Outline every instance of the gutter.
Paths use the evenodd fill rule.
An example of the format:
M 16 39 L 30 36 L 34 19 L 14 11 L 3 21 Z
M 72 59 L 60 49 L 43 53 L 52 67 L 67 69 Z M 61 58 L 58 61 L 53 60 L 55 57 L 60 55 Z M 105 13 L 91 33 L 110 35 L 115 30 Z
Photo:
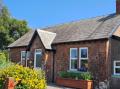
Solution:
M 9 47 L 8 45 L 7 49 L 8 49 L 11 48 L 9 49 L 14 48 L 18 48 L 27 47 L 29 45 L 26 45 L 22 46 L 17 46 Z
M 76 43 L 80 42 L 78 43 L 82 42 L 86 42 L 90 41 L 88 42 L 93 41 L 106 40 L 108 40 L 109 37 L 105 37 L 107 38 L 94 39 L 85 40 L 75 41 L 62 42 L 57 42 L 59 43 L 55 42 L 57 43 L 52 43 L 52 46 L 60 44 L 68 44 L 72 43 Z

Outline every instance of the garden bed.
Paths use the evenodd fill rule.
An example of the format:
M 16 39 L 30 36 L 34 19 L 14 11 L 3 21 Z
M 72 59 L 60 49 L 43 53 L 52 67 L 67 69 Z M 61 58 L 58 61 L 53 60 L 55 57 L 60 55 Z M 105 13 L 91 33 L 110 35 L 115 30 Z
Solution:
M 72 88 L 85 89 L 93 89 L 93 81 L 88 79 L 91 79 L 89 74 L 85 73 L 75 73 L 71 72 L 73 73 L 68 72 L 64 73 L 66 72 L 62 73 L 61 74 L 60 76 L 56 78 L 56 84 L 60 86 L 71 87 Z
M 77 80 L 73 79 L 63 78 L 57 77 L 56 80 L 56 84 L 62 86 L 74 88 L 87 89 L 92 89 L 93 85 L 93 81 L 91 80 Z

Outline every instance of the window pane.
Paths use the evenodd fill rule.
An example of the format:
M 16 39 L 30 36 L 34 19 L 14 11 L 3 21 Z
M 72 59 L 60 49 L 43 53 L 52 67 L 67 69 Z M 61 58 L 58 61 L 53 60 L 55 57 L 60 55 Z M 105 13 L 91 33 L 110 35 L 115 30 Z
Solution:
M 30 52 L 28 50 L 27 55 L 28 60 L 30 57 Z
M 116 62 L 116 66 L 120 66 L 120 62 Z
M 77 49 L 71 49 L 71 58 L 77 58 L 78 56 Z
M 40 54 L 36 54 L 36 67 L 41 67 L 41 63 L 42 65 L 41 60 L 42 55 Z
M 81 60 L 81 62 L 80 71 L 87 72 L 88 68 L 88 60 Z
M 87 51 L 89 50 L 85 49 L 81 49 L 81 58 L 87 58 L 88 56 Z
M 120 68 L 115 68 L 115 72 L 120 74 Z
M 27 52 L 23 51 L 21 52 L 22 58 L 23 59 L 25 59 L 26 53 Z
M 71 60 L 71 69 L 77 69 L 77 60 Z

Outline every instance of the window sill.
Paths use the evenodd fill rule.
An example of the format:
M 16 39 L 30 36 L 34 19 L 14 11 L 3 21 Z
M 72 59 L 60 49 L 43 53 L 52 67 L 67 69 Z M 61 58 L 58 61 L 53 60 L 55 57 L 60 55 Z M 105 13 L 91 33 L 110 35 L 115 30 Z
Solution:
M 81 73 L 79 72 L 83 73 L 87 73 L 88 71 L 85 72 L 77 70 L 67 70 L 67 72 L 72 72 Z
M 120 75 L 112 75 L 112 78 L 120 78 Z
M 75 72 L 73 71 L 79 71 L 76 69 L 70 69 L 72 70 L 68 70 L 68 72 L 73 72 L 71 71 Z

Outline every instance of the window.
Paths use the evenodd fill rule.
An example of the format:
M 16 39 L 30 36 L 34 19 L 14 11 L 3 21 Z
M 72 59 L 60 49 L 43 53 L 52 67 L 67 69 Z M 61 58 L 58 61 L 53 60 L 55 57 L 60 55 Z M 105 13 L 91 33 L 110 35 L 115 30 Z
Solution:
M 25 60 L 27 56 L 27 58 L 28 60 L 30 56 L 30 52 L 28 50 L 26 54 L 26 51 L 21 51 L 21 60 Z
M 21 65 L 25 65 L 26 53 L 26 51 L 21 51 Z
M 25 52 L 27 51 L 21 51 L 21 64 L 24 65 L 28 66 L 27 65 L 27 59 L 28 61 L 30 57 L 30 52 L 29 51 Z M 26 63 L 26 64 L 25 64 L 25 63 Z
M 21 60 L 25 60 L 26 56 L 26 51 L 21 51 Z
M 27 51 L 27 61 L 30 57 L 30 53 L 31 52 Z
M 120 61 L 114 61 L 114 75 L 120 75 Z
M 78 70 L 85 72 L 88 70 L 88 48 L 86 47 L 82 48 L 80 48 L 79 53 L 80 51 L 80 55 L 79 62 L 80 60 L 79 65 L 80 69 Z
M 77 66 L 78 54 L 78 49 L 76 48 L 70 48 L 70 70 L 77 70 Z
M 80 70 L 78 71 L 86 72 L 88 69 L 88 48 L 86 47 L 82 47 L 84 48 L 81 48 L 78 50 L 78 48 L 70 48 L 70 70 L 75 70 L 79 69 Z M 78 58 L 78 53 L 79 52 L 79 56 Z M 78 60 L 79 58 L 79 63 L 78 64 Z M 79 68 L 78 67 L 79 64 Z
M 88 48 L 84 47 L 86 48 L 80 48 L 80 59 L 88 59 Z
M 34 64 L 34 68 L 41 68 L 42 66 L 42 50 L 40 49 L 35 49 L 35 55 Z

